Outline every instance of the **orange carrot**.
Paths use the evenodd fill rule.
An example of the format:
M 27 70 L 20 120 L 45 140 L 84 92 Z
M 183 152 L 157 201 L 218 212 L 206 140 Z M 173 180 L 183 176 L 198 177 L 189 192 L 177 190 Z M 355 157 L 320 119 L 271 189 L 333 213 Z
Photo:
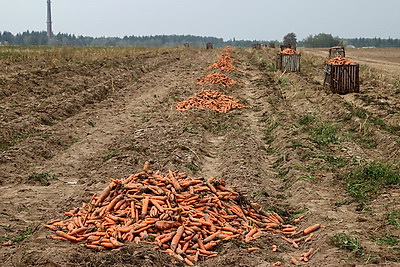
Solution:
M 179 241 L 181 238 L 185 228 L 181 225 L 182 226 L 179 226 L 174 237 L 172 238 L 171 242 L 171 246 L 170 246 L 173 252 L 174 251 L 175 251 Z
M 246 249 L 250 252 L 252 252 L 258 250 L 260 250 L 260 248 L 258 247 L 251 247 Z
M 150 197 L 151 196 L 147 196 L 143 199 L 142 208 L 141 214 L 142 220 L 147 214 L 148 208 Z
M 321 226 L 320 224 L 317 224 L 313 225 L 305 229 L 304 229 L 303 233 L 306 234 L 306 235 L 319 229 Z
M 71 241 L 77 242 L 77 241 L 76 237 L 70 235 L 62 231 L 56 231 L 56 233 L 55 231 L 56 235 L 64 238 Z
M 95 206 L 99 206 L 108 195 L 110 194 L 111 190 L 111 186 L 107 186 L 100 196 L 98 198 L 95 204 Z

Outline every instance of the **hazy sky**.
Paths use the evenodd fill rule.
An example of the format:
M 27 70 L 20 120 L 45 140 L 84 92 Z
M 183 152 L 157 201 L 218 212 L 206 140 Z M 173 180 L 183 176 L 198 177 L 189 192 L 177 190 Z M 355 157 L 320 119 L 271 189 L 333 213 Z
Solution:
M 326 33 L 341 37 L 365 37 L 400 38 L 400 0 L 288 0 L 284 1 L 276 0 L 253 0 L 249 1 L 229 0 L 89 0 L 52 0 L 53 33 L 69 33 L 77 35 L 98 36 L 117 36 L 122 37 L 126 35 L 190 34 L 195 35 L 221 37 L 226 40 L 234 38 L 252 40 L 281 40 L 284 35 L 290 32 L 295 32 L 300 41 L 311 34 Z M 46 30 L 46 6 L 47 0 L 0 0 L 0 31 L 9 31 L 15 34 L 28 30 L 33 30 L 37 31 Z

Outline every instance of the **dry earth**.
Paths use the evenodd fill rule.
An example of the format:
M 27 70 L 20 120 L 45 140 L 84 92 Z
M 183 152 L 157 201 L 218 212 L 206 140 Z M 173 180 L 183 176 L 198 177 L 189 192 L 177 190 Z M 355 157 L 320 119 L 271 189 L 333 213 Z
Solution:
M 57 61 L 36 51 L 15 52 L 0 48 L 0 67 L 5 70 L 0 77 L 0 242 L 13 241 L 12 246 L 0 246 L 0 266 L 178 266 L 182 264 L 145 244 L 128 244 L 119 251 L 95 252 L 71 243 L 46 239 L 51 232 L 42 225 L 52 218 L 64 218 L 63 213 L 88 201 L 93 194 L 102 190 L 109 182 L 109 178 L 121 179 L 139 171 L 145 161 L 151 161 L 153 169 L 181 171 L 197 177 L 217 177 L 238 188 L 244 197 L 261 204 L 263 209 L 276 211 L 289 222 L 301 215 L 305 215 L 298 226 L 302 229 L 317 222 L 327 227 L 317 232 L 311 243 L 301 243 L 298 250 L 275 235 L 268 234 L 252 243 L 262 249 L 251 253 L 245 250 L 246 244 L 236 241 L 223 244 L 216 249 L 221 256 L 201 262 L 199 266 L 270 266 L 278 260 L 290 267 L 290 256 L 298 256 L 312 247 L 318 250 L 308 266 L 399 266 L 400 227 L 387 222 L 392 211 L 400 213 L 400 185 L 384 187 L 365 205 L 355 202 L 346 190 L 345 174 L 368 162 L 377 161 L 398 165 L 400 154 L 400 78 L 393 73 L 381 69 L 380 61 L 397 67 L 399 62 L 377 56 L 371 51 L 353 58 L 368 64 L 361 68 L 361 90 L 360 94 L 334 95 L 322 88 L 324 51 L 303 50 L 301 73 L 282 73 L 273 69 L 275 50 L 254 50 L 239 48 L 233 50 L 236 66 L 246 72 L 230 72 L 229 77 L 244 83 L 227 89 L 196 85 L 197 81 L 210 72 L 205 70 L 223 51 L 192 48 L 81 50 L 75 52 L 66 48 L 55 51 Z M 221 115 L 207 110 L 176 111 L 173 105 L 206 88 L 219 89 L 252 107 Z M 364 249 L 362 255 L 333 246 L 331 239 L 339 233 L 356 238 Z M 48 186 L 32 180 L 33 174 L 48 175 Z M 381 240 L 388 236 L 398 241 L 390 246 Z M 272 252 L 269 247 L 278 244 L 279 252 Z M 7 53 L 21 53 L 17 59 Z

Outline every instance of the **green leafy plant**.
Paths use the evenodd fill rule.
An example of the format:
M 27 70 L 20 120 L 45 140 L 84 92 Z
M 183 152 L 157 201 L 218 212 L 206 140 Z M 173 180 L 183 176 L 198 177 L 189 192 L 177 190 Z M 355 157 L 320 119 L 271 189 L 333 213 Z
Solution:
M 57 179 L 55 175 L 45 172 L 43 173 L 33 173 L 29 175 L 28 179 L 31 181 L 38 182 L 42 185 L 45 186 L 49 186 L 51 180 L 55 180 Z
M 396 210 L 394 210 L 388 214 L 387 215 L 387 223 L 391 225 L 400 227 L 400 209 Z
M 347 250 L 352 252 L 356 255 L 359 256 L 363 256 L 364 254 L 364 248 L 357 239 L 349 236 L 345 234 L 337 234 L 333 236 L 332 236 L 330 240 L 331 244 L 341 249 Z
M 371 162 L 360 167 L 348 173 L 344 178 L 348 181 L 347 186 L 347 190 L 354 199 L 358 202 L 365 202 L 369 200 L 371 196 L 377 193 L 379 189 L 383 186 L 392 185 L 396 185 L 400 184 L 400 170 L 397 168 L 388 164 L 385 164 L 377 162 Z
M 311 115 L 303 115 L 298 119 L 298 123 L 301 125 L 309 125 L 315 122 L 316 120 L 315 116 Z
M 311 141 L 312 141 L 320 145 L 327 145 L 335 142 L 339 140 L 338 136 L 336 135 L 337 129 L 335 125 L 327 123 L 322 123 L 318 125 L 311 129 Z

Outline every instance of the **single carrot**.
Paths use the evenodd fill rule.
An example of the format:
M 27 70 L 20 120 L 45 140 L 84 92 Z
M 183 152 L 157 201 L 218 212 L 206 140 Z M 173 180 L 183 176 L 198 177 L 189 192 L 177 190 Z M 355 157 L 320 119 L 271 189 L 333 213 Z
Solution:
M 141 214 L 142 220 L 147 214 L 148 206 L 149 204 L 150 196 L 146 196 L 143 201 L 142 205 L 142 209 Z
M 62 231 L 56 231 L 56 233 L 55 231 L 56 235 L 64 238 L 70 241 L 72 241 L 77 242 L 77 241 L 76 237 L 70 235 Z
M 307 242 L 311 241 L 314 235 L 314 233 L 312 233 L 303 241 Z
M 149 170 L 150 166 L 150 164 L 147 160 L 144 164 L 143 169 L 144 170 L 146 171 Z
M 258 250 L 260 250 L 260 248 L 258 247 L 251 247 L 246 249 L 250 252 L 252 252 Z
M 190 266 L 194 266 L 194 263 L 191 261 L 186 257 L 185 256 L 184 260 L 186 264 Z
M 106 212 L 109 212 L 114 209 L 115 205 L 121 200 L 124 198 L 124 195 L 121 194 L 121 195 L 116 196 L 108 205 L 106 209 Z
M 252 237 L 258 230 L 257 228 L 253 228 L 246 234 L 245 239 L 246 244 L 248 241 L 249 243 Z
M 95 206 L 99 206 L 108 195 L 110 194 L 111 190 L 111 186 L 107 186 L 102 193 L 98 198 L 95 204 Z
M 160 230 L 166 230 L 171 228 L 180 226 L 182 224 L 176 221 L 156 221 L 154 225 L 155 227 L 156 228 Z
M 306 235 L 319 229 L 321 226 L 320 224 L 316 224 L 311 226 L 303 230 L 303 233 L 306 234 Z
M 290 260 L 292 264 L 298 265 L 298 262 L 296 258 L 292 257 L 291 256 Z
M 175 251 L 176 247 L 177 247 L 178 243 L 181 238 L 185 228 L 181 225 L 182 226 L 179 226 L 174 237 L 173 237 L 171 241 L 171 245 L 170 246 L 172 251 Z

